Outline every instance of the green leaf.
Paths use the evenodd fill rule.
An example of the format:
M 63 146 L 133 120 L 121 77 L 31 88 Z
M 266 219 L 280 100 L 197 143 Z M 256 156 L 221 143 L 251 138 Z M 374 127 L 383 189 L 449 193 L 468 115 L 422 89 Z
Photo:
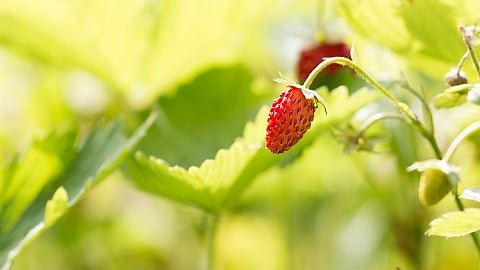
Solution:
M 241 136 L 244 124 L 253 117 L 264 97 L 254 93 L 252 88 L 253 74 L 241 64 L 210 69 L 199 75 L 193 80 L 179 87 L 175 95 L 167 97 L 161 97 L 158 101 L 159 118 L 137 148 L 146 154 L 160 157 L 171 164 L 175 164 L 187 167 L 200 164 L 203 160 L 214 157 L 218 149 L 230 147 L 235 137 Z
M 467 9 L 474 8 L 462 2 L 466 1 L 439 1 L 435 0 L 413 1 L 386 1 L 382 0 L 366 1 L 343 0 L 338 2 L 338 11 L 345 18 L 355 34 L 367 40 L 387 46 L 396 54 L 404 57 L 413 68 L 438 78 L 443 78 L 445 72 L 456 65 L 466 50 L 462 37 L 458 29 L 458 22 L 474 24 L 476 17 L 466 18 Z
M 466 102 L 467 95 L 472 86 L 468 84 L 463 84 L 455 86 L 449 88 L 434 97 L 433 102 L 436 108 L 449 108 L 461 105 Z
M 68 207 L 68 196 L 67 192 L 64 187 L 59 187 L 55 193 L 54 194 L 51 200 L 47 201 L 47 203 L 45 209 L 45 221 L 44 219 L 45 226 L 50 226 L 56 222 L 66 211 Z
M 432 235 L 448 237 L 454 237 L 463 236 L 480 230 L 480 209 L 476 208 L 468 208 L 462 211 L 449 212 L 434 220 L 430 223 L 430 227 L 427 231 L 426 234 L 430 236 Z
M 60 129 L 39 140 L 35 141 L 25 153 L 3 164 L 0 171 L 0 242 L 0 269 L 9 269 L 12 261 L 22 248 L 58 219 L 66 211 L 65 206 L 73 206 L 89 188 L 103 179 L 118 166 L 154 121 L 155 116 L 153 115 L 129 138 L 124 137 L 121 123 L 117 121 L 96 125 L 84 140 L 77 140 L 80 130 L 76 128 Z
M 75 1 L 53 0 L 47 5 L 41 0 L 2 0 L 0 7 L 0 43 L 26 56 L 56 65 L 60 64 L 84 69 L 100 77 L 112 88 L 123 93 L 132 104 L 139 106 L 149 105 L 160 93 L 173 89 L 179 81 L 186 80 L 203 69 L 214 64 L 222 64 L 240 60 L 241 54 L 257 33 L 255 30 L 275 1 L 271 0 L 262 0 L 230 1 L 216 0 L 206 3 L 199 1 L 182 0 L 168 1 L 142 1 L 136 0 L 119 2 L 115 0 L 93 1 Z
M 126 174 L 142 189 L 158 196 L 162 196 L 179 202 L 198 207 L 206 211 L 215 212 L 234 203 L 243 193 L 260 173 L 271 167 L 294 159 L 307 147 L 314 141 L 319 134 L 327 131 L 331 126 L 346 120 L 360 108 L 378 97 L 376 93 L 364 89 L 356 92 L 350 97 L 346 88 L 339 88 L 330 93 L 324 89 L 321 94 L 329 104 L 329 115 L 325 116 L 322 110 L 317 110 L 317 116 L 311 128 L 300 142 L 290 150 L 283 154 L 277 155 L 270 153 L 264 146 L 264 139 L 269 109 L 265 105 L 258 113 L 255 121 L 247 123 L 245 127 L 243 137 L 238 139 L 227 149 L 220 149 L 214 159 L 205 160 L 199 167 L 192 166 L 187 169 L 177 166 L 171 166 L 161 159 L 138 152 L 126 162 Z

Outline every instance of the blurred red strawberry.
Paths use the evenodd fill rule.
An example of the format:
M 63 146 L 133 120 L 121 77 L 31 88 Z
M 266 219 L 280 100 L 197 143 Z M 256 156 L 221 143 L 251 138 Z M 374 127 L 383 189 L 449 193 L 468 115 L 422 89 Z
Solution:
M 313 46 L 305 49 L 301 51 L 297 64 L 297 75 L 300 82 L 303 83 L 306 79 L 311 71 L 320 63 L 322 62 L 324 57 L 333 57 L 338 56 L 345 57 L 351 59 L 350 54 L 350 48 L 346 44 L 341 42 L 335 43 L 320 43 Z M 337 64 L 331 64 L 323 71 L 329 78 L 337 74 L 339 70 L 343 68 L 343 67 Z

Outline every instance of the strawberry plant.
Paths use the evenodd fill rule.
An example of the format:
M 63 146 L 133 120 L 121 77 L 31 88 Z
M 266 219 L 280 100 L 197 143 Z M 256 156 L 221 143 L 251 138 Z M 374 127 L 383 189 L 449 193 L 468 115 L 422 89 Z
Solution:
M 0 269 L 425 269 L 471 269 L 478 266 L 480 243 L 477 233 L 480 228 L 478 168 L 480 66 L 477 58 L 480 27 L 477 23 L 479 3 L 470 0 L 376 1 L 339 0 L 304 3 L 266 0 L 188 1 L 79 1 L 52 0 L 48 5 L 36 0 L 3 0 L 0 9 Z M 297 38 L 316 20 L 322 24 L 312 27 L 316 37 L 314 43 Z M 286 75 L 279 79 L 273 79 L 279 72 Z

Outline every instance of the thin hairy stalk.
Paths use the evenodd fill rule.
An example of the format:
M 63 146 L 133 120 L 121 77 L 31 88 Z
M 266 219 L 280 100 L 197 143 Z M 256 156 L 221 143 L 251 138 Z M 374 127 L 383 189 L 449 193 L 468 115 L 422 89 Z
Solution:
M 303 89 L 308 89 L 321 71 L 331 64 L 338 64 L 352 68 L 356 72 L 366 81 L 379 91 L 396 105 L 400 111 L 404 113 L 424 138 L 426 138 L 432 148 L 437 159 L 442 160 L 442 155 L 436 139 L 434 135 L 433 128 L 429 130 L 421 121 L 419 121 L 415 114 L 411 111 L 409 106 L 399 100 L 393 95 L 362 68 L 350 59 L 342 57 L 333 57 L 331 58 L 325 58 L 323 62 L 316 66 L 314 70 L 308 76 L 303 85 Z M 461 31 L 464 33 L 464 39 L 475 67 L 480 76 L 480 65 L 479 65 L 470 43 L 466 36 L 465 31 Z M 464 207 L 457 193 L 456 186 L 452 191 L 457 208 L 461 211 L 463 211 Z M 470 234 L 476 248 L 478 254 L 480 255 L 480 243 L 475 233 Z M 449 158 L 458 145 L 459 142 L 453 142 L 454 147 L 452 151 L 447 151 L 446 157 Z M 476 124 L 471 129 L 476 129 L 480 128 L 480 124 Z M 466 137 L 466 135 L 459 134 L 463 137 Z M 467 135 L 471 133 L 473 131 L 469 131 Z M 372 121 L 377 121 L 379 120 L 372 119 Z M 460 141 L 464 139 L 460 137 Z

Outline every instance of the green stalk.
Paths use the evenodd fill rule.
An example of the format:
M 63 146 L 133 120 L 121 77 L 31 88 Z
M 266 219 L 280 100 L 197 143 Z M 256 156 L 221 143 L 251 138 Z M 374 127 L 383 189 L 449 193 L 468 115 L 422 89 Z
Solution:
M 476 55 L 471 43 L 471 41 L 474 37 L 474 35 L 479 32 L 477 32 L 476 27 L 472 26 L 468 26 L 466 27 L 462 25 L 459 28 L 461 33 L 462 33 L 464 43 L 466 44 L 468 54 L 469 54 L 475 69 L 476 70 L 478 75 L 480 76 L 480 66 Z
M 362 68 L 351 60 L 347 58 L 341 57 L 333 57 L 331 58 L 327 58 L 314 69 L 309 75 L 303 85 L 304 88 L 308 89 L 311 85 L 319 73 L 328 66 L 335 63 L 340 65 L 347 66 L 351 68 L 359 74 L 360 74 L 363 79 L 369 83 L 379 91 L 386 97 L 392 101 L 398 108 L 401 111 L 411 120 L 413 124 L 419 131 L 429 142 L 434 152 L 437 157 L 441 157 L 441 152 L 439 147 L 431 131 L 428 130 L 418 119 L 415 115 L 410 109 L 407 104 L 403 103 L 394 96 L 385 88 L 380 84 L 370 75 Z
M 328 66 L 335 63 L 352 68 L 356 72 L 361 75 L 363 79 L 369 83 L 395 104 L 398 108 L 401 111 L 410 119 L 412 123 L 419 131 L 423 137 L 427 139 L 433 150 L 437 159 L 442 159 L 442 155 L 436 139 L 435 138 L 432 130 L 428 130 L 418 119 L 410 109 L 407 104 L 403 103 L 390 93 L 362 68 L 351 60 L 343 57 L 334 57 L 330 58 L 325 58 L 323 62 L 316 66 L 314 70 L 309 75 L 303 85 L 303 88 L 309 89 L 314 80 L 320 72 Z M 473 50 L 469 42 L 465 39 L 469 53 L 475 66 L 479 75 L 480 75 L 480 66 Z M 453 193 L 456 205 L 459 210 L 463 211 L 464 207 L 455 188 L 452 193 Z M 480 243 L 475 233 L 470 234 L 476 248 L 478 254 L 480 255 Z M 447 151 L 446 157 L 450 158 L 451 154 L 458 145 L 459 142 L 452 143 L 454 146 L 451 151 Z M 470 128 L 475 130 L 480 128 L 480 123 L 474 125 L 474 127 Z M 459 141 L 463 140 L 467 136 L 462 134 L 462 131 Z M 468 130 L 467 135 L 473 131 Z
M 472 134 L 480 129 L 480 121 L 471 124 L 458 134 L 452 142 L 446 152 L 443 158 L 444 161 L 448 162 L 452 156 L 455 151 L 463 140 L 464 140 Z
M 334 63 L 349 67 L 353 69 L 362 76 L 365 80 L 371 84 L 381 92 L 388 98 L 395 103 L 401 103 L 398 99 L 392 95 L 382 86 L 375 80 L 365 71 L 358 65 L 349 59 L 342 57 L 334 57 L 330 58 L 325 58 L 323 62 L 316 66 L 314 70 L 308 76 L 303 85 L 303 87 L 308 89 L 311 85 L 320 72 L 328 66 Z
M 380 113 L 374 114 L 368 117 L 362 124 L 359 128 L 358 135 L 360 136 L 364 134 L 362 133 L 365 133 L 367 129 L 375 123 L 381 120 L 388 119 L 396 119 L 405 121 L 404 117 L 396 113 L 386 112 L 382 112 Z
M 447 162 L 449 161 L 460 144 L 460 143 L 472 134 L 480 129 L 480 122 L 474 122 L 466 128 L 459 134 L 455 138 L 450 145 L 445 154 L 442 160 Z M 465 209 L 459 197 L 456 188 L 453 192 L 456 205 L 459 210 L 462 211 Z M 471 233 L 472 240 L 473 240 L 477 250 L 480 256 L 480 242 L 475 233 Z
M 467 48 L 468 51 L 471 59 L 473 63 L 478 75 L 480 76 L 480 66 L 478 60 L 471 44 L 467 41 L 465 41 Z
M 218 226 L 221 218 L 221 212 L 216 212 L 206 217 L 207 219 L 207 224 L 205 239 L 205 246 L 206 250 L 205 255 L 205 263 L 204 270 L 213 270 L 215 265 L 215 239 L 217 231 Z

